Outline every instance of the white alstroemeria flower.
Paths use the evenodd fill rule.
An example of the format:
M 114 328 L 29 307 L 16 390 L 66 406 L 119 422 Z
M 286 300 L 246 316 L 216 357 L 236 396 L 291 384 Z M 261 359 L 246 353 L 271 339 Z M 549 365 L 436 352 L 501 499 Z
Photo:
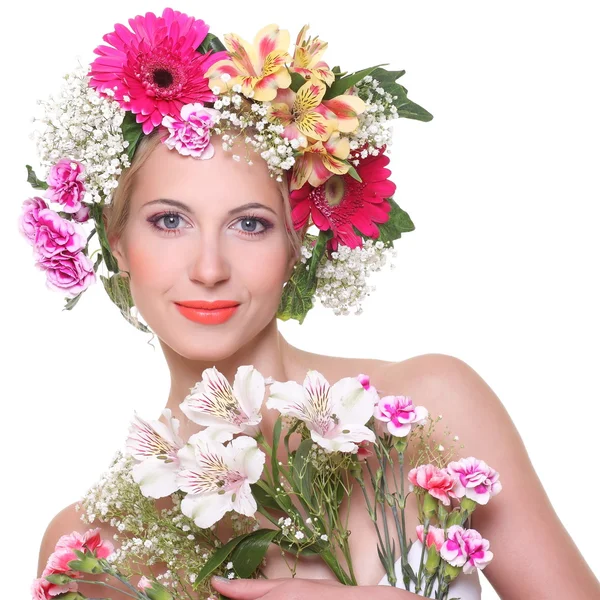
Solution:
M 252 495 L 250 485 L 258 481 L 262 473 L 265 461 L 265 455 L 257 446 L 256 440 L 247 436 L 240 436 L 230 442 L 227 446 L 209 439 L 199 433 L 191 436 L 186 446 L 179 451 L 181 466 L 177 479 L 179 489 L 187 493 L 181 504 L 182 513 L 193 519 L 198 527 L 207 528 L 218 522 L 226 512 L 233 510 L 249 517 L 254 515 L 257 509 L 257 503 Z
M 129 433 L 126 443 L 127 451 L 139 462 L 133 467 L 132 472 L 133 479 L 140 487 L 143 495 L 153 498 L 161 498 L 169 495 L 177 490 L 176 476 L 179 466 L 178 452 L 185 444 L 178 434 L 179 426 L 179 420 L 172 417 L 171 409 L 164 409 L 162 415 L 167 419 L 167 424 L 157 420 L 147 421 L 135 414 L 134 419 L 130 426 Z
M 205 436 L 219 442 L 224 442 L 232 439 L 234 434 L 241 433 L 254 436 L 259 432 L 258 425 L 262 418 L 260 412 L 265 394 L 265 382 L 263 376 L 251 364 L 237 368 L 232 387 L 224 376 L 214 367 L 203 370 L 202 380 L 196 383 L 189 394 L 180 405 L 181 410 L 189 419 L 198 424 L 207 427 Z
M 312 440 L 328 451 L 354 452 L 358 450 L 357 443 L 365 441 L 375 442 L 375 433 L 365 426 L 374 413 L 374 399 L 373 392 L 364 388 L 358 378 L 352 377 L 343 378 L 331 386 L 321 373 L 309 369 L 302 386 L 293 381 L 271 383 L 270 394 L 266 404 L 268 408 L 275 408 L 283 415 L 293 416 L 303 421 L 310 431 Z

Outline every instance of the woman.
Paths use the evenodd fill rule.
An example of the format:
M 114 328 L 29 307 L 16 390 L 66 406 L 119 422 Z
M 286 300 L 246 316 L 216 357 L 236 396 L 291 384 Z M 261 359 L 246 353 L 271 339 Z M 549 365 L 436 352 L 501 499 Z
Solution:
M 461 432 L 464 456 L 482 456 L 503 475 L 504 492 L 496 501 L 478 509 L 472 523 L 487 539 L 494 540 L 495 559 L 484 572 L 502 598 L 539 597 L 593 597 L 599 586 L 553 511 L 537 479 L 517 431 L 497 397 L 478 375 L 463 362 L 445 355 L 424 355 L 399 363 L 359 359 L 341 359 L 302 351 L 288 343 L 278 331 L 275 317 L 283 288 L 299 258 L 298 241 L 285 225 L 290 223 L 290 206 L 285 192 L 269 175 L 267 165 L 256 155 L 251 164 L 235 160 L 217 144 L 211 160 L 196 161 L 169 150 L 157 137 L 147 136 L 137 149 L 131 170 L 122 177 L 112 206 L 105 212 L 107 235 L 120 272 L 126 274 L 135 306 L 159 339 L 171 374 L 171 388 L 167 405 L 178 416 L 180 402 L 203 369 L 214 365 L 231 380 L 238 365 L 250 364 L 279 381 L 302 381 L 309 367 L 322 372 L 329 381 L 367 371 L 378 390 L 397 390 L 422 400 L 433 414 L 444 413 L 449 429 Z M 301 562 L 297 572 L 299 579 L 280 581 L 286 572 L 274 553 L 268 567 L 269 582 L 215 582 L 215 587 L 231 598 L 283 598 L 290 594 L 300 598 L 321 594 L 383 597 L 408 597 L 409 592 L 376 587 L 365 590 L 333 586 L 328 572 L 310 561 Z M 375 542 L 364 508 L 352 512 L 356 521 L 351 523 L 353 552 L 357 559 L 357 578 L 361 586 L 377 586 L 384 573 L 374 552 Z M 40 572 L 59 535 L 82 526 L 72 506 L 56 516 L 45 534 L 40 555 Z M 235 310 L 221 315 L 218 323 L 180 307 L 193 301 L 208 301 L 225 300 L 235 303 Z M 562 571 L 546 569 L 560 547 Z M 530 564 L 524 548 L 538 547 L 535 564 Z M 409 514 L 409 530 L 417 526 L 415 506 Z M 266 410 L 263 416 L 267 432 L 273 417 Z M 182 431 L 184 438 L 193 431 Z

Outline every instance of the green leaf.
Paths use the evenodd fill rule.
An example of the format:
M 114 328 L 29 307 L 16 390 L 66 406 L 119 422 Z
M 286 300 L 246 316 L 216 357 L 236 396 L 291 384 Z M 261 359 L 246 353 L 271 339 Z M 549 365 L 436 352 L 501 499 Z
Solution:
M 332 85 L 327 90 L 323 99 L 327 100 L 343 94 L 349 89 L 365 77 L 370 74 L 376 69 L 383 65 L 375 65 L 377 66 L 370 67 L 349 75 L 336 79 Z
M 289 87 L 292 91 L 296 92 L 308 81 L 301 74 L 294 72 L 288 70 L 290 74 L 291 78 L 291 83 Z
M 136 122 L 136 116 L 131 112 L 127 111 L 121 125 L 122 134 L 124 139 L 130 143 L 126 148 L 126 152 L 130 161 L 132 161 L 137 145 L 143 134 L 142 125 Z
M 68 576 L 63 573 L 54 573 L 46 576 L 45 579 L 50 582 L 57 585 L 63 585 L 67 584 L 74 579 Z
M 119 269 L 118 264 L 112 253 L 107 237 L 103 219 L 103 203 L 94 203 L 91 207 L 91 216 L 93 217 L 98 238 L 101 248 L 102 255 L 106 266 L 108 270 L 114 273 L 118 273 Z
M 219 39 L 218 37 L 209 32 L 201 44 L 196 50 L 197 51 L 203 54 L 205 54 L 210 51 L 216 52 L 225 51 L 227 50 L 223 43 Z
M 379 237 L 375 239 L 384 243 L 387 247 L 391 247 L 393 240 L 400 238 L 402 233 L 413 231 L 415 227 L 408 214 L 396 204 L 392 197 L 386 200 L 391 204 L 392 208 L 389 214 L 389 219 L 384 223 L 378 223 L 377 226 L 379 230 Z
M 280 506 L 273 496 L 268 492 L 264 488 L 257 484 L 251 484 L 250 486 L 252 494 L 256 501 L 259 506 L 268 509 L 275 510 L 279 510 L 282 508 Z
M 273 529 L 261 529 L 252 533 L 237 546 L 233 552 L 230 560 L 233 564 L 236 575 L 243 578 L 249 578 L 260 564 L 266 553 L 273 539 L 279 534 L 279 530 Z
M 77 303 L 80 299 L 83 293 L 83 291 L 82 291 L 74 297 L 67 300 L 64 307 L 63 306 L 63 310 L 72 310 L 72 309 Z
M 349 175 L 353 178 L 359 182 L 363 182 L 360 176 L 353 165 L 352 165 L 346 161 L 342 161 L 349 165 L 348 175 Z
M 273 434 L 271 464 L 271 468 L 273 480 L 274 487 L 277 487 L 279 480 L 279 467 L 278 462 L 277 451 L 279 444 L 281 435 L 282 427 L 282 419 L 280 415 L 276 421 L 273 430 Z
M 312 299 L 317 286 L 316 271 L 319 263 L 326 249 L 326 242 L 332 235 L 331 231 L 320 231 L 310 259 L 307 263 L 297 262 L 291 277 L 286 283 L 281 296 L 277 317 L 282 320 L 295 319 L 302 323 L 307 313 L 313 306 Z M 314 236 L 307 235 L 314 240 Z
M 381 68 L 377 68 L 369 74 L 380 83 L 380 86 L 394 97 L 393 103 L 397 110 L 398 117 L 409 118 L 426 122 L 433 119 L 433 115 L 419 105 L 408 99 L 407 94 L 407 89 L 394 81 L 406 72 L 404 71 L 393 72 Z
M 97 574 L 103 573 L 104 571 L 97 558 L 90 554 L 86 554 L 78 560 L 72 560 L 68 562 L 68 565 L 71 570 L 78 571 L 86 573 Z
M 292 478 L 295 490 L 309 507 L 312 507 L 313 493 L 313 486 L 314 468 L 308 457 L 313 444 L 312 439 L 307 439 L 301 442 L 295 454 L 292 465 Z
M 33 169 L 30 165 L 26 165 L 27 173 L 27 182 L 31 184 L 34 189 L 45 190 L 49 188 L 48 184 L 44 181 L 38 179 Z
M 227 560 L 235 548 L 252 533 L 247 533 L 239 536 L 231 540 L 226 544 L 220 548 L 211 556 L 197 575 L 196 582 L 200 583 L 210 576 L 221 564 Z

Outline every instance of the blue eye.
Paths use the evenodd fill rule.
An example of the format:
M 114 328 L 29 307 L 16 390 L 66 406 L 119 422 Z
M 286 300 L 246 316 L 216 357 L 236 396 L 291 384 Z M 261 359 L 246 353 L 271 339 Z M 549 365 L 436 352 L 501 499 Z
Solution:
M 179 235 L 183 229 L 177 226 L 184 220 L 178 212 L 167 212 L 152 216 L 148 220 L 155 229 L 168 235 Z M 241 224 L 241 228 L 236 229 L 246 236 L 257 236 L 264 235 L 269 229 L 273 227 L 273 224 L 264 218 L 249 215 L 239 218 L 233 225 Z M 159 225 L 161 222 L 163 226 Z

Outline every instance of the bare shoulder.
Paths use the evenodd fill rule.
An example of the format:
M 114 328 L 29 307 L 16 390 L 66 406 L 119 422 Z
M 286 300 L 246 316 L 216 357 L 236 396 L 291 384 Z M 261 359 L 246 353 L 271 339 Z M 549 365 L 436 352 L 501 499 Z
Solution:
M 502 599 L 513 600 L 524 598 L 568 598 L 577 600 L 600 596 L 600 585 L 555 512 L 530 459 L 523 440 L 502 402 L 482 377 L 470 366 L 458 358 L 443 354 L 426 354 L 400 362 L 381 366 L 371 379 L 381 394 L 409 395 L 415 405 L 423 405 L 434 418 L 442 414 L 441 428 L 436 428 L 436 440 L 443 445 L 457 435 L 459 439 L 455 460 L 472 456 L 481 460 L 499 473 L 502 490 L 485 505 L 477 507 L 471 524 L 489 543 L 495 558 L 482 572 Z M 449 429 L 451 437 L 446 437 L 445 428 Z M 560 568 L 548 569 L 550 563 Z
M 38 564 L 38 573 L 36 577 L 40 577 L 50 556 L 54 551 L 56 544 L 62 536 L 75 532 L 83 534 L 90 529 L 99 529 L 103 540 L 112 541 L 115 530 L 107 524 L 95 524 L 91 526 L 81 520 L 81 512 L 77 510 L 77 502 L 69 505 L 56 514 L 47 527 L 41 542 Z M 97 585 L 80 583 L 78 589 L 85 597 L 97 597 L 99 589 Z M 115 591 L 111 596 L 111 600 L 126 600 L 130 596 L 124 592 Z M 86 579 L 102 581 L 106 576 L 86 574 Z

